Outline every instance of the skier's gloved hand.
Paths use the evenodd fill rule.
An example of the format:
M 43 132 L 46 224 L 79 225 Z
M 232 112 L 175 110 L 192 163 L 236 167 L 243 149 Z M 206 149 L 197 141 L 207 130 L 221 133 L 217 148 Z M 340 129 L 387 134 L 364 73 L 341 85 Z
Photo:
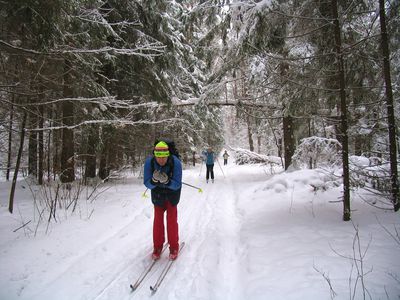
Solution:
M 161 171 L 156 170 L 153 172 L 152 181 L 156 183 L 159 182 L 160 172 Z
M 165 179 L 166 174 L 163 172 L 158 171 L 160 170 L 155 170 L 153 173 L 153 181 L 159 182 L 163 182 Z
M 162 178 L 161 173 L 160 171 L 156 170 L 153 173 L 152 180 L 151 178 L 151 183 L 156 186 L 162 186 L 162 183 L 160 183 L 160 178 Z
M 163 172 L 161 172 L 159 178 L 159 182 L 162 184 L 168 184 L 169 180 L 169 178 L 167 174 Z
M 153 172 L 153 176 L 152 178 L 153 184 L 157 185 L 158 183 L 161 184 L 168 184 L 169 180 L 169 178 L 167 174 L 163 172 L 158 171 L 160 170 L 156 170 Z

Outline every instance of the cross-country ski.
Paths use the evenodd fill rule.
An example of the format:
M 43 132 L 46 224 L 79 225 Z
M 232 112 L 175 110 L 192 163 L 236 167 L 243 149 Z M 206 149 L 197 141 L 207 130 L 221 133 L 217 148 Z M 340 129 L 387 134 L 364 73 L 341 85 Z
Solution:
M 157 291 L 164 279 L 174 263 L 176 262 L 176 259 L 172 260 L 170 259 L 167 263 L 162 271 L 159 276 L 155 284 L 151 286 L 150 285 L 150 290 L 151 290 L 153 294 Z M 184 241 L 180 246 L 179 252 L 181 252 L 185 245 Z
M 139 277 L 135 283 L 130 284 L 130 287 L 132 291 L 135 291 L 147 276 L 160 259 L 152 259 L 150 263 L 148 264 L 147 268 L 144 269 L 142 273 Z M 165 253 L 164 252 L 167 247 L 167 243 L 163 248 L 161 253 Z

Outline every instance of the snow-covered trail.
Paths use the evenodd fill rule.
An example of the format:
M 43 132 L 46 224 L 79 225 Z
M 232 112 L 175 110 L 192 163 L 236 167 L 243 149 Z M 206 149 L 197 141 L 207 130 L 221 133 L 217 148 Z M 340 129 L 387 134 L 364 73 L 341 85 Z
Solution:
M 329 277 L 337 299 L 348 299 L 350 277 L 354 288 L 355 276 L 353 262 L 356 253 L 352 252 L 356 225 L 359 230 L 362 251 L 367 251 L 364 261 L 365 271 L 374 270 L 365 277 L 365 282 L 374 299 L 386 299 L 384 295 L 400 295 L 398 283 L 400 264 L 392 259 L 398 254 L 398 244 L 385 230 L 397 230 L 400 225 L 397 213 L 378 211 L 361 201 L 352 200 L 353 223 L 341 221 L 342 206 L 335 201 L 341 196 L 341 187 L 331 187 L 328 192 L 314 193 L 311 186 L 327 184 L 327 177 L 315 170 L 305 170 L 269 175 L 270 169 L 264 166 L 239 166 L 231 164 L 222 167 L 226 176 L 223 176 L 220 165 L 215 165 L 215 183 L 205 183 L 205 168 L 198 166 L 184 170 L 183 181 L 202 188 L 203 193 L 184 185 L 178 209 L 180 240 L 187 244 L 156 294 L 152 295 L 149 286 L 153 285 L 167 260 L 168 250 L 136 292 L 131 292 L 129 285 L 134 282 L 150 261 L 152 241 L 153 206 L 149 198 L 140 197 L 145 189 L 140 178 L 131 178 L 110 184 L 111 188 L 96 200 L 93 215 L 82 202 L 77 213 L 51 225 L 50 234 L 45 234 L 43 228 L 36 237 L 29 233 L 28 226 L 14 234 L 9 234 L 25 220 L 32 216 L 32 201 L 28 192 L 17 201 L 19 216 L 8 214 L 3 203 L 0 224 L 0 299 L 15 300 L 39 300 L 178 299 L 214 299 L 218 300 L 267 299 L 283 300 L 316 299 L 331 299 L 329 287 L 321 273 Z M 1 199 L 5 199 L 5 190 L 9 188 L 3 184 L 0 194 Z M 23 188 L 17 193 L 23 196 Z
M 149 286 L 154 283 L 166 260 L 168 251 L 139 288 L 132 294 L 128 285 L 135 281 L 148 262 L 150 257 L 153 208 L 150 202 L 150 198 L 144 199 L 140 197 L 142 191 L 133 185 L 118 187 L 119 198 L 127 197 L 126 207 L 129 211 L 125 217 L 113 226 L 105 226 L 101 231 L 96 233 L 98 239 L 88 240 L 89 246 L 80 250 L 78 255 L 68 258 L 59 265 L 50 265 L 55 271 L 47 271 L 41 282 L 34 288 L 30 287 L 23 293 L 27 299 L 132 299 L 188 299 L 203 299 L 206 293 L 208 299 L 242 299 L 241 295 L 237 293 L 241 281 L 243 248 L 239 237 L 240 217 L 236 207 L 238 191 L 243 185 L 243 178 L 233 179 L 229 176 L 229 167 L 224 167 L 225 178 L 217 164 L 215 170 L 216 178 L 215 183 L 206 184 L 204 172 L 200 173 L 200 166 L 184 171 L 184 181 L 202 188 L 203 193 L 184 185 L 178 211 L 180 240 L 186 242 L 186 246 L 155 296 L 151 294 Z M 137 201 L 134 205 L 129 201 Z
M 225 168 L 225 179 L 217 164 L 215 170 L 216 178 L 215 183 L 205 183 L 205 171 L 200 174 L 200 167 L 184 171 L 184 181 L 202 188 L 202 194 L 190 187 L 184 186 L 180 203 L 178 209 L 180 240 L 185 241 L 186 245 L 175 265 L 171 270 L 156 295 L 151 296 L 149 286 L 154 283 L 162 268 L 160 264 L 137 291 L 125 298 L 120 289 L 113 294 L 120 299 L 129 299 L 133 296 L 137 299 L 145 299 L 150 298 L 155 299 L 239 299 L 243 298 L 237 293 L 240 284 L 241 274 L 240 257 L 242 253 L 239 236 L 240 222 L 236 207 L 237 198 L 235 184 L 229 177 L 229 168 Z M 114 298 L 108 294 L 104 299 Z
M 189 274 L 185 277 L 187 282 L 182 284 L 184 295 L 191 295 L 191 298 L 196 299 L 196 295 L 200 295 L 198 299 L 204 299 L 204 290 L 207 294 L 207 299 L 234 299 L 240 295 L 234 295 L 240 283 L 240 256 L 242 252 L 239 236 L 240 224 L 239 216 L 236 207 L 237 198 L 234 184 L 227 173 L 225 179 L 215 165 L 216 178 L 215 183 L 204 184 L 204 174 L 201 174 L 201 180 L 204 192 L 190 200 L 183 203 L 180 208 L 181 214 L 181 226 L 182 238 L 188 242 L 188 248 L 185 257 L 185 263 L 193 265 L 187 269 Z M 229 172 L 229 168 L 224 171 Z

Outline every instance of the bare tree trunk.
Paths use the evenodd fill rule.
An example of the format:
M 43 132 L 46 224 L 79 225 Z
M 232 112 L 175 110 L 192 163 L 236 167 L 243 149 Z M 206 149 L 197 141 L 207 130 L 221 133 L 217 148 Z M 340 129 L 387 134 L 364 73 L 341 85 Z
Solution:
M 8 140 L 8 148 L 7 165 L 6 176 L 6 180 L 9 181 L 10 170 L 11 166 L 12 148 L 12 137 L 13 119 L 14 108 L 13 104 L 11 104 L 10 111 L 9 129 Z M 15 97 L 12 97 L 12 103 L 14 102 L 13 99 Z
M 101 148 L 100 155 L 99 170 L 98 174 L 99 178 L 103 179 L 103 180 L 107 178 L 109 175 L 109 150 L 110 140 L 109 142 L 110 137 L 109 130 L 110 130 L 108 126 L 103 126 L 100 133 L 103 144 Z
M 310 119 L 312 118 L 308 119 L 308 135 L 310 138 L 313 134 L 312 130 L 311 126 L 312 128 L 311 122 L 312 124 L 312 119 Z M 309 169 L 313 169 L 313 160 L 311 156 L 309 159 Z
M 74 172 L 75 165 L 74 160 L 74 134 L 73 129 L 67 127 L 73 125 L 74 113 L 74 107 L 72 102 L 68 101 L 64 101 L 62 105 L 63 122 L 62 137 L 61 162 L 61 172 L 60 176 L 61 182 L 66 183 L 74 181 L 75 177 Z M 65 67 L 64 84 L 63 95 L 65 98 L 72 97 L 72 81 L 70 73 L 70 64 L 67 59 L 65 62 Z
M 50 131 L 48 132 L 47 141 L 47 178 L 48 183 L 50 181 L 51 171 L 51 145 L 52 131 Z M 48 120 L 49 119 L 50 121 L 52 118 L 52 111 L 51 109 L 47 109 Z M 50 122 L 50 128 L 51 126 L 51 121 Z
M 398 211 L 400 207 L 399 198 L 399 185 L 398 180 L 397 161 L 397 157 L 396 128 L 394 112 L 393 97 L 391 80 L 390 69 L 390 64 L 389 60 L 390 54 L 388 43 L 388 39 L 386 25 L 386 21 L 384 0 L 379 0 L 380 12 L 381 40 L 381 46 L 383 54 L 383 73 L 385 81 L 386 101 L 388 124 L 390 155 L 391 182 L 392 186 L 391 190 L 392 198 L 392 202 L 394 206 L 394 210 Z
M 33 176 L 37 179 L 37 166 L 38 160 L 37 158 L 38 154 L 37 150 L 38 142 L 38 132 L 35 130 L 29 132 L 28 154 L 28 174 Z M 37 117 L 35 113 L 31 111 L 29 118 L 29 126 L 32 130 L 37 128 Z
M 15 192 L 16 183 L 18 175 L 19 168 L 24 144 L 25 132 L 25 128 L 27 116 L 27 112 L 24 112 L 23 119 L 21 126 L 20 142 L 15 169 L 10 193 L 9 204 L 9 213 L 13 213 L 14 196 Z
M 246 118 L 247 124 L 247 128 L 249 144 L 249 150 L 253 152 L 254 152 L 254 145 L 253 141 L 252 132 L 251 120 L 249 115 L 248 114 Z
M 98 133 L 97 126 L 93 125 L 92 125 L 89 131 L 89 136 L 87 142 L 87 151 L 85 169 L 85 179 L 88 178 L 92 178 L 96 177 L 96 146 L 98 137 Z
M 252 123 L 253 121 L 249 114 L 247 114 L 247 111 L 245 111 L 246 115 L 247 130 L 249 145 L 249 150 L 253 152 L 254 152 L 254 145 L 252 127 L 253 127 Z M 242 78 L 241 81 L 241 94 L 242 98 L 246 98 L 248 96 L 247 92 L 247 88 L 245 79 Z
M 100 158 L 99 169 L 99 178 L 103 179 L 102 180 L 106 179 L 109 175 L 108 162 L 108 150 L 106 147 L 101 154 Z
M 295 150 L 294 140 L 293 129 L 293 120 L 291 116 L 284 116 L 283 119 L 283 130 L 284 148 L 284 152 L 285 170 L 289 169 L 288 168 L 291 164 L 291 160 Z
M 38 161 L 39 159 L 38 166 L 38 184 L 41 185 L 43 184 L 43 177 L 44 155 L 44 139 L 43 130 L 41 130 L 43 127 L 44 123 L 43 112 L 44 114 L 44 109 L 43 105 L 39 105 L 39 117 L 38 128 L 40 129 L 39 133 L 38 148 Z
M 344 202 L 343 219 L 344 221 L 348 221 L 351 219 L 350 202 L 350 191 L 349 168 L 348 138 L 347 109 L 345 87 L 345 77 L 344 70 L 343 55 L 341 45 L 341 31 L 339 21 L 338 13 L 337 0 L 332 0 L 332 10 L 334 21 L 335 38 L 336 48 L 336 62 L 338 66 L 338 74 L 340 86 L 340 107 L 341 117 L 342 153 L 343 175 L 343 184 L 344 188 L 343 201 Z
M 52 142 L 53 148 L 53 152 L 52 150 L 53 155 L 52 159 L 53 171 L 53 180 L 55 180 L 57 175 L 59 175 L 61 170 L 61 157 L 60 153 L 61 153 L 60 149 L 61 139 L 62 130 L 61 130 L 55 129 L 57 130 L 53 130 L 53 135 L 52 139 L 53 143 Z M 59 106 L 55 105 L 54 107 L 53 105 L 54 116 L 53 120 L 57 120 L 59 119 L 61 114 Z

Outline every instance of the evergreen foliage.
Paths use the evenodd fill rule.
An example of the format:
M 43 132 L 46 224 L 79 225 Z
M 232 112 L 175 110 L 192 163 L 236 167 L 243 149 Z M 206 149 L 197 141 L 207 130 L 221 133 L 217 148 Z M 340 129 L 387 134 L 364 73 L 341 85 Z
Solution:
M 388 124 L 382 68 L 381 33 L 377 1 L 289 0 L 240 1 L 212 0 L 206 1 L 186 0 L 180 1 L 158 0 L 80 0 L 68 1 L 2 1 L 0 17 L 0 118 L 1 169 L 13 169 L 16 162 L 4 154 L 15 154 L 18 150 L 22 116 L 27 112 L 27 136 L 21 163 L 40 183 L 43 176 L 53 179 L 62 177 L 68 168 L 71 173 L 63 181 L 72 181 L 75 175 L 90 177 L 98 176 L 106 180 L 111 171 L 127 166 L 140 166 L 156 138 L 163 136 L 175 140 L 180 151 L 188 157 L 195 151 L 199 152 L 207 145 L 218 151 L 224 146 L 224 129 L 232 131 L 238 146 L 291 161 L 290 152 L 296 149 L 295 161 L 305 153 L 305 142 L 312 137 L 319 142 L 335 139 L 343 146 L 340 108 L 337 43 L 333 23 L 338 22 L 340 31 L 348 129 L 349 155 L 377 157 L 382 161 L 389 161 L 388 125 L 395 125 L 398 140 L 398 124 Z M 399 110 L 400 51 L 399 42 L 399 1 L 386 1 L 386 9 L 395 113 L 398 120 Z M 338 20 L 334 18 L 332 6 L 338 2 Z M 231 128 L 227 128 L 227 110 Z

